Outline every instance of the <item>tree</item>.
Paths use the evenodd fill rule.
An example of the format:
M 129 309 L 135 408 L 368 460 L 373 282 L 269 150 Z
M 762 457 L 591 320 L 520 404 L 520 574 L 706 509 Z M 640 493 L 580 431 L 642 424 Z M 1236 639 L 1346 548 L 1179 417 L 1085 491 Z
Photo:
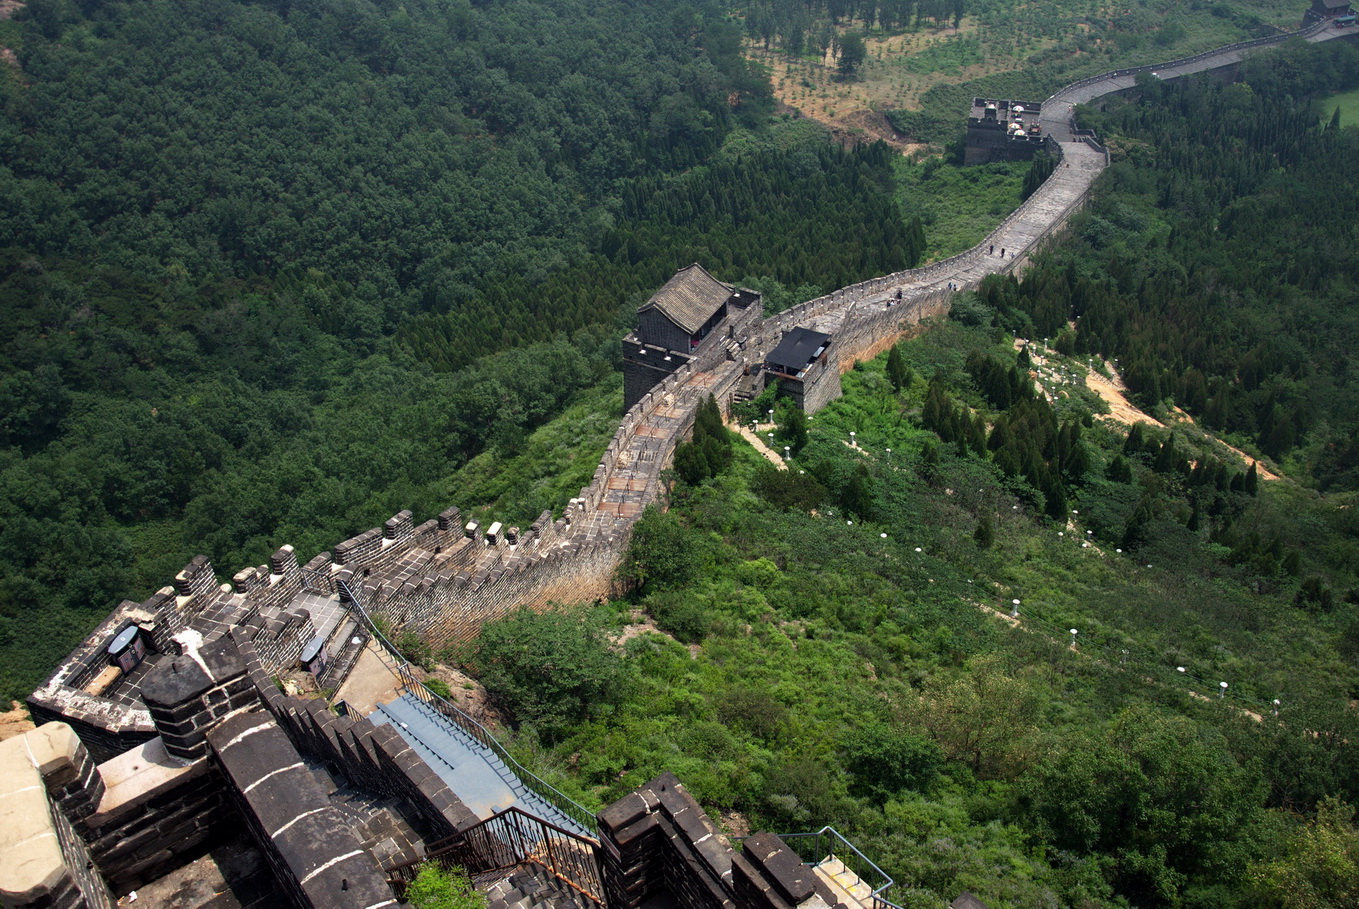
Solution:
M 894 390 L 899 392 L 909 387 L 914 380 L 914 372 L 905 362 L 898 345 L 894 345 L 889 352 L 886 368 L 887 376 Z
M 808 417 L 803 409 L 791 403 L 784 408 L 775 433 L 776 441 L 788 447 L 792 455 L 797 455 L 807 443 L 808 437 Z
M 524 606 L 507 617 L 485 624 L 476 642 L 472 666 L 494 699 L 509 712 L 517 725 L 530 724 L 547 740 L 555 740 L 599 710 L 602 705 L 615 703 L 622 695 L 627 673 L 620 656 L 611 649 L 600 625 L 584 612 L 556 607 L 540 614 Z
M 839 72 L 842 78 L 847 80 L 853 78 L 866 58 L 867 50 L 863 39 L 858 33 L 850 32 L 840 38 L 840 49 L 838 65 Z
M 991 548 L 994 544 L 995 535 L 993 523 L 989 512 L 985 512 L 982 516 L 974 533 L 974 539 L 979 548 L 986 549 Z
M 846 741 L 846 767 L 855 776 L 851 791 L 883 801 L 904 789 L 923 792 L 934 781 L 944 757 L 935 744 L 896 725 L 880 722 L 874 722 L 853 732 Z
M 1263 909 L 1338 909 L 1359 905 L 1359 831 L 1354 824 L 1354 809 L 1333 795 L 1329 796 L 1318 805 L 1316 816 L 1292 836 L 1286 855 L 1253 865 L 1246 874 L 1253 904 Z
M 681 586 L 695 577 L 700 569 L 702 560 L 699 548 L 691 532 L 682 525 L 675 514 L 666 512 L 654 504 L 648 506 L 635 525 L 619 573 L 621 579 L 644 588 Z
M 990 779 L 1012 779 L 1022 774 L 1037 752 L 1037 724 L 1040 704 L 1034 684 L 1024 678 L 1009 675 L 996 656 L 988 655 L 971 659 L 961 675 L 927 688 L 920 703 L 921 719 L 930 736 L 950 758 L 964 762 L 980 777 Z
M 697 410 L 691 440 L 677 445 L 674 456 L 675 470 L 687 484 L 696 485 L 719 474 L 729 466 L 733 456 L 731 437 L 724 424 L 714 397 L 710 394 Z
M 1081 855 L 1106 854 L 1115 857 L 1108 870 L 1116 889 L 1137 905 L 1178 905 L 1190 880 L 1205 884 L 1204 875 L 1233 873 L 1220 860 L 1264 804 L 1261 783 L 1240 767 L 1220 739 L 1186 717 L 1161 713 L 1147 706 L 1125 710 L 1100 733 L 1074 741 L 1060 755 L 1048 761 L 1027 781 L 1025 799 L 1034 823 L 1051 846 Z

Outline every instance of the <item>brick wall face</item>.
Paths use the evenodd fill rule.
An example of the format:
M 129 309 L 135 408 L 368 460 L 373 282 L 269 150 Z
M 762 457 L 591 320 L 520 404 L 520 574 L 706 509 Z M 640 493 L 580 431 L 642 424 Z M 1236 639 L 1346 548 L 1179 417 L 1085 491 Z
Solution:
M 207 846 L 219 831 L 233 827 L 240 821 L 226 797 L 222 781 L 203 758 L 176 775 L 172 784 L 150 791 L 133 803 L 119 806 L 117 811 L 92 815 L 81 826 L 96 864 L 114 893 L 125 894 L 181 865 Z

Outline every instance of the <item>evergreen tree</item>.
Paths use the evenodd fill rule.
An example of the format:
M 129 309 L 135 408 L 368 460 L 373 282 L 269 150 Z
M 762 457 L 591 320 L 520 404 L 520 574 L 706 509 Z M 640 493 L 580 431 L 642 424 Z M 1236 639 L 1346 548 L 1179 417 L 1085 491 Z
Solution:
M 1127 483 L 1131 482 L 1133 477 L 1131 467 L 1126 459 L 1121 455 L 1117 455 L 1110 463 L 1105 474 L 1111 482 Z
M 850 32 L 840 37 L 840 50 L 838 66 L 839 72 L 842 78 L 847 80 L 853 77 L 866 58 L 867 50 L 863 39 L 858 33 Z
M 790 403 L 784 410 L 775 433 L 775 437 L 778 442 L 788 447 L 792 455 L 797 455 L 807 443 L 808 437 L 808 418 L 805 412 L 799 407 Z
M 974 533 L 974 539 L 979 548 L 988 549 L 994 545 L 994 539 L 995 535 L 993 523 L 989 513 L 983 513 Z
M 908 387 L 914 381 L 914 372 L 905 362 L 898 346 L 894 345 L 889 353 L 886 369 L 887 376 L 895 391 L 900 392 Z

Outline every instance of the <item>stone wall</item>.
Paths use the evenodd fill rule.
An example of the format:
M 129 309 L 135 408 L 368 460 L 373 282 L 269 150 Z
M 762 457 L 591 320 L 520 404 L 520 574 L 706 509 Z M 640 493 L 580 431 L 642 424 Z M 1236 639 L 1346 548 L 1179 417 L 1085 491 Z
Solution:
M 95 787 L 83 792 L 81 782 L 89 785 L 91 759 L 69 726 L 51 724 L 0 743 L 0 884 L 0 901 L 6 906 L 27 909 L 112 909 L 114 903 L 109 890 L 97 873 L 90 852 L 63 808 L 87 813 Z
M 673 774 L 665 773 L 599 812 L 600 865 L 608 909 L 637 909 L 658 895 L 669 894 L 685 909 L 858 909 L 858 904 L 842 903 L 832 890 L 785 844 L 773 834 L 761 833 L 747 838 L 740 853 L 733 849 Z
M 320 909 L 336 907 L 366 907 L 370 909 L 397 905 L 383 872 L 327 798 L 287 736 L 269 713 L 259 710 L 235 714 L 222 721 L 207 734 L 213 755 L 247 826 L 273 870 L 276 878 L 299 906 Z
M 833 330 L 833 354 L 841 371 L 876 355 L 922 323 L 947 311 L 950 283 L 967 290 L 989 273 L 1013 272 L 1083 204 L 1087 185 L 1099 168 L 1088 160 L 1087 146 L 1108 160 L 1093 136 L 1067 134 L 1065 119 L 1053 126 L 1083 158 L 1054 140 L 1055 151 L 1078 164 L 1064 165 L 977 247 L 931 265 L 863 281 L 762 320 L 755 296 L 729 307 L 729 316 L 700 346 L 693 357 L 645 393 L 624 415 L 590 482 L 556 522 L 546 515 L 521 536 L 515 528 L 485 536 L 473 525 L 462 527 L 456 507 L 416 527 L 409 511 L 338 545 L 300 569 L 287 546 L 265 565 L 236 574 L 234 590 L 220 588 L 206 559 L 196 558 L 167 587 L 143 604 L 124 603 L 28 702 L 36 719 L 68 719 L 102 758 L 155 736 L 147 711 L 112 703 L 85 689 L 107 663 L 101 649 L 122 623 L 135 621 L 160 653 L 175 653 L 173 637 L 203 613 L 223 614 L 233 623 L 254 623 L 254 641 L 265 667 L 284 668 L 316 630 L 289 605 L 300 590 L 332 593 L 343 580 L 396 629 L 414 631 L 438 646 L 475 636 L 482 623 L 523 605 L 592 600 L 617 593 L 613 574 L 625 551 L 634 520 L 664 494 L 661 473 L 669 464 L 676 444 L 691 428 L 695 408 L 710 393 L 725 406 L 739 383 L 789 328 L 824 321 Z M 1064 119 L 1067 104 L 1126 87 L 1129 77 L 1158 68 L 1233 66 L 1241 53 L 1280 42 L 1281 37 L 1248 42 L 1171 63 L 1123 70 L 1074 83 L 1043 103 Z M 1013 255 L 997 261 L 984 254 L 1001 237 Z M 1302 36 L 1324 38 L 1316 27 Z
M 673 774 L 667 772 L 599 813 L 601 870 L 608 905 L 613 909 L 638 909 L 654 896 L 668 892 L 685 909 L 733 909 L 732 866 L 734 854 L 706 815 Z
M 237 643 L 262 702 L 301 753 L 314 760 L 324 762 L 336 768 L 345 779 L 369 791 L 401 800 L 409 810 L 406 819 L 429 842 L 445 839 L 479 823 L 479 818 L 453 794 L 443 781 L 390 725 L 376 725 L 364 717 L 356 720 L 334 715 L 324 701 L 285 697 L 261 667 L 248 641 L 238 639 Z
M 159 737 L 98 766 L 107 791 L 98 808 L 81 822 L 80 829 L 99 871 L 115 894 L 126 894 L 186 863 L 208 847 L 219 834 L 240 821 L 226 797 L 221 779 L 213 772 L 206 757 L 188 763 L 170 756 Z

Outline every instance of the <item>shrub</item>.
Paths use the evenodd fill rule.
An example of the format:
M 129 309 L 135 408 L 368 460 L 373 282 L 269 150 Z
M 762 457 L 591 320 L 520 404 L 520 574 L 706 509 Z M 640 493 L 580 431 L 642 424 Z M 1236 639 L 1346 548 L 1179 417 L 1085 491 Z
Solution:
M 474 889 L 471 881 L 465 870 L 460 867 L 445 869 L 432 862 L 428 862 L 421 866 L 416 877 L 406 889 L 406 901 L 415 909 L 486 909 L 486 897 Z

